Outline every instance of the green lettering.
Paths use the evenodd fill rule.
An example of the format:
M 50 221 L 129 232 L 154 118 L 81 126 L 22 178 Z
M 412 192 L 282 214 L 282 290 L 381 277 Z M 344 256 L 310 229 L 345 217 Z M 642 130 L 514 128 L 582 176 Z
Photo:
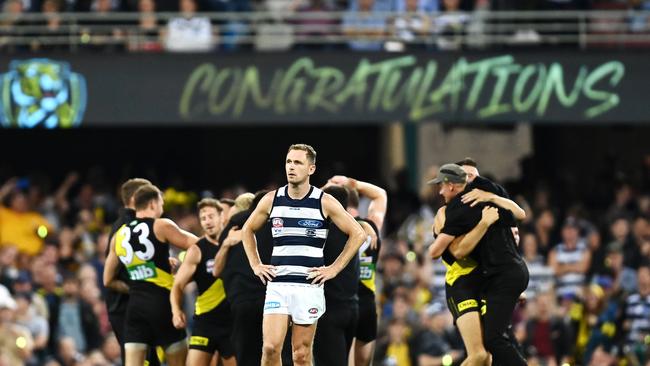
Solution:
M 618 61 L 610 61 L 596 68 L 587 78 L 585 82 L 584 91 L 585 96 L 589 99 L 602 102 L 601 104 L 591 107 L 585 111 L 585 116 L 590 119 L 600 115 L 617 106 L 621 102 L 618 94 L 613 93 L 600 90 L 594 90 L 594 86 L 601 80 L 607 77 L 608 74 L 611 74 L 608 81 L 610 86 L 615 87 L 622 79 L 625 73 L 625 65 Z
M 349 78 L 346 86 L 339 94 L 336 98 L 335 101 L 341 105 L 345 105 L 348 99 L 354 97 L 355 99 L 355 107 L 357 111 L 363 111 L 364 103 L 364 98 L 367 88 L 367 78 L 373 69 L 368 60 L 362 59 L 359 63 L 353 75 Z
M 263 95 L 261 89 L 261 84 L 259 78 L 259 73 L 256 66 L 249 66 L 244 73 L 243 81 L 236 99 L 233 110 L 233 116 L 240 117 L 246 105 L 249 92 L 252 98 L 252 102 L 256 109 L 267 109 L 272 103 L 272 91 L 269 91 L 266 96 Z
M 191 117 L 202 112 L 205 108 L 205 103 L 198 103 L 193 106 L 192 101 L 196 88 L 199 87 L 201 92 L 206 92 L 211 84 L 215 74 L 216 70 L 212 64 L 204 63 L 196 68 L 190 75 L 183 89 L 180 100 L 179 107 L 179 113 L 183 119 L 191 119 Z
M 515 110 L 519 113 L 525 113 L 529 111 L 539 96 L 542 90 L 546 76 L 546 66 L 542 64 L 537 65 L 529 65 L 524 68 L 520 74 L 515 84 L 513 92 L 513 103 Z M 537 80 L 533 88 L 525 99 L 522 100 L 526 84 L 536 71 L 538 71 L 538 75 Z
M 496 66 L 512 64 L 514 60 L 513 56 L 507 55 L 505 56 L 495 57 L 467 64 L 466 71 L 468 73 L 476 72 L 476 75 L 474 79 L 465 105 L 467 110 L 471 111 L 476 107 L 480 94 L 483 89 L 485 82 L 490 70 Z
M 561 65 L 554 62 L 549 68 L 548 77 L 537 108 L 537 116 L 543 116 L 546 112 L 550 97 L 551 92 L 554 91 L 557 98 L 561 105 L 568 108 L 574 106 L 579 96 L 587 72 L 584 66 L 581 67 L 571 92 L 567 95 L 564 85 L 563 73 L 563 69 Z
M 518 72 L 522 67 L 518 65 L 505 65 L 503 66 L 499 66 L 493 70 L 493 74 L 498 78 L 490 100 L 489 105 L 480 110 L 478 114 L 479 118 L 488 118 L 498 114 L 508 113 L 511 109 L 509 104 L 500 103 L 506 88 L 510 74 Z
M 460 94 L 463 88 L 463 76 L 466 63 L 465 59 L 461 58 L 456 64 L 451 67 L 444 80 L 440 86 L 430 95 L 430 100 L 432 103 L 432 107 L 433 113 L 441 112 L 445 110 L 445 108 L 442 102 L 448 95 L 450 98 L 450 109 L 453 111 L 457 111 Z
M 316 83 L 312 92 L 307 99 L 308 109 L 309 111 L 313 111 L 319 107 L 331 113 L 336 113 L 340 107 L 332 100 L 328 98 L 335 94 L 342 86 L 345 80 L 345 76 L 342 71 L 332 67 L 324 67 L 318 69 L 314 72 L 318 80 Z
M 427 117 L 435 113 L 435 106 L 424 106 L 425 100 L 428 100 L 429 90 L 435 77 L 437 70 L 437 63 L 434 61 L 428 61 L 425 72 L 423 77 L 419 84 L 416 94 L 411 99 L 411 110 L 408 116 L 414 121 L 418 121 Z
M 373 66 L 373 71 L 379 72 L 379 75 L 373 89 L 370 100 L 369 107 L 369 111 L 374 111 L 378 108 L 382 95 L 385 95 L 384 91 L 385 85 L 391 75 L 400 68 L 410 66 L 414 64 L 416 60 L 414 56 L 406 56 L 402 57 L 386 60 Z
M 305 57 L 297 60 L 288 68 L 281 81 L 276 94 L 275 95 L 275 111 L 278 113 L 283 114 L 288 111 L 284 101 L 288 101 L 290 105 L 289 109 L 295 112 L 299 106 L 297 105 L 302 92 L 304 91 L 304 81 L 300 80 L 294 80 L 298 77 L 296 75 L 304 69 L 311 70 L 313 67 L 313 63 L 311 59 Z
M 224 69 L 219 71 L 212 84 L 208 93 L 209 114 L 216 115 L 222 114 L 231 106 L 238 94 L 238 86 L 241 82 L 242 73 L 240 69 L 230 70 L 232 69 Z M 222 101 L 219 102 L 221 91 L 226 91 Z M 232 80 L 230 87 L 224 86 L 229 78 Z
M 421 79 L 423 71 L 421 67 L 416 67 L 407 81 L 403 83 L 400 89 L 395 94 L 395 89 L 397 88 L 402 77 L 401 71 L 397 70 L 391 74 L 387 83 L 385 92 L 382 99 L 382 108 L 386 111 L 394 111 L 406 100 L 412 100 L 408 96 L 415 94 L 418 85 Z

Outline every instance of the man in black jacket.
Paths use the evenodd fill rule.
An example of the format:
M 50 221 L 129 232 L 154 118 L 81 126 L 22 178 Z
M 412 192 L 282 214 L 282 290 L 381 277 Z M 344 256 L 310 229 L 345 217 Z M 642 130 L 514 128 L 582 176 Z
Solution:
M 528 282 L 528 271 L 517 250 L 511 228 L 516 225 L 515 218 L 525 217 L 525 213 L 510 200 L 499 195 L 499 188 L 492 182 L 479 176 L 475 177 L 472 183 L 467 183 L 467 173 L 457 164 L 445 164 L 440 169 L 436 178 L 429 183 L 441 184 L 440 194 L 444 196 L 447 203 L 445 224 L 440 234 L 432 245 L 432 248 L 447 247 L 455 238 L 471 231 L 481 220 L 482 208 L 492 205 L 499 207 L 499 220 L 494 224 L 486 227 L 474 252 L 480 259 L 484 285 L 482 290 L 485 302 L 485 313 L 483 317 L 484 341 L 486 349 L 492 354 L 494 365 L 526 365 L 526 362 L 517 349 L 506 336 L 512 313 L 521 293 L 526 289 Z
M 233 332 L 232 337 L 238 366 L 260 366 L 262 353 L 262 328 L 263 312 L 266 287 L 253 272 L 249 264 L 241 242 L 229 246 L 225 245 L 225 239 L 232 228 L 242 228 L 244 224 L 261 199 L 267 192 L 256 192 L 255 198 L 249 209 L 232 216 L 222 232 L 218 242 L 224 244 L 216 256 L 213 274 L 222 278 L 233 317 Z M 272 252 L 272 240 L 270 227 L 257 231 L 256 235 L 261 261 L 269 264 Z

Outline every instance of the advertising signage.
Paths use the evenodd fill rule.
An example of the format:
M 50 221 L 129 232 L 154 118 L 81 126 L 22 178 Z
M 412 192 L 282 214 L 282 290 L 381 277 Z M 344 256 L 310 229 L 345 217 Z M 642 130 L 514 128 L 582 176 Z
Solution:
M 645 123 L 650 75 L 645 71 L 647 57 L 641 53 L 596 53 L 558 50 L 550 52 L 488 53 L 375 53 L 333 52 L 174 54 L 70 54 L 41 57 L 0 56 L 0 86 L 1 90 L 0 121 L 4 127 L 54 127 L 148 125 L 201 125 L 363 123 L 381 123 L 397 121 L 416 123 L 435 121 L 446 123 L 483 124 L 528 122 L 537 123 Z

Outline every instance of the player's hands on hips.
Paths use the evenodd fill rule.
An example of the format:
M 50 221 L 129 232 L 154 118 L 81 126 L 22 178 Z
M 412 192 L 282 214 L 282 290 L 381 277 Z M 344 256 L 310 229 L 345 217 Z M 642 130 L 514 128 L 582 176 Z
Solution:
M 182 329 L 186 327 L 186 318 L 184 312 L 179 310 L 180 311 L 173 311 L 173 319 L 172 317 L 173 324 L 176 329 Z
M 478 189 L 473 189 L 473 190 L 465 194 L 461 197 L 461 201 L 466 204 L 468 204 L 472 207 L 479 203 L 483 202 L 487 202 L 491 201 L 491 200 L 494 195 L 493 193 L 488 192 Z
M 267 282 L 272 280 L 275 276 L 275 267 L 271 265 L 268 265 L 260 263 L 261 264 L 256 265 L 253 269 L 254 274 L 260 278 L 263 283 L 264 284 L 268 283 Z
M 307 279 L 313 279 L 312 284 L 322 284 L 326 281 L 331 279 L 335 277 L 338 273 L 334 267 L 330 266 L 319 267 L 311 268 L 307 277 Z
M 482 221 L 486 223 L 487 225 L 491 225 L 499 219 L 499 216 L 498 209 L 494 207 L 484 207 L 482 211 Z

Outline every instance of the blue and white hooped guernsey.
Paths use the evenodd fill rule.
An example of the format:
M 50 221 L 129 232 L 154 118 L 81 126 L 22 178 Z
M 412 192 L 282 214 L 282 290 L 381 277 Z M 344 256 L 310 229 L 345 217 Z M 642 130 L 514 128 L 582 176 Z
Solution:
M 308 284 L 312 281 L 307 279 L 308 270 L 313 267 L 319 267 L 324 265 L 323 250 L 329 231 L 329 221 L 324 218 L 321 201 L 323 194 L 322 190 L 312 186 L 306 196 L 301 199 L 292 199 L 287 192 L 287 186 L 277 189 L 270 215 L 271 228 L 273 240 L 273 249 L 271 263 L 276 269 L 274 283 L 297 283 Z

